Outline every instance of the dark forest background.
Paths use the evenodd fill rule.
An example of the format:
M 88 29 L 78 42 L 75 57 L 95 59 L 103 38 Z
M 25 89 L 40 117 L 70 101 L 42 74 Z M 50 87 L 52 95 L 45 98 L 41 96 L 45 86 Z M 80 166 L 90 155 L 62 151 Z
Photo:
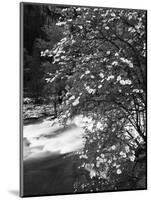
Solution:
M 41 52 L 48 49 L 52 49 L 55 44 L 60 41 L 63 36 L 63 28 L 56 26 L 56 22 L 61 16 L 60 8 L 64 8 L 62 6 L 48 5 L 39 5 L 25 4 L 24 9 L 24 28 L 23 32 L 24 50 L 24 58 L 23 75 L 24 79 L 23 82 L 25 111 L 24 112 L 24 119 L 33 118 L 38 118 L 42 116 L 50 115 L 57 116 L 57 110 L 58 104 L 60 104 L 62 100 L 62 95 L 65 90 L 65 85 L 64 81 L 60 80 L 52 87 L 47 84 L 45 80 L 49 73 L 54 73 L 58 68 L 58 64 L 52 64 L 53 57 L 49 56 L 41 57 Z M 40 108 L 35 106 L 37 105 L 44 105 Z M 27 106 L 29 111 L 31 112 L 27 112 Z
M 46 73 L 52 69 L 51 67 L 52 59 L 51 57 L 47 59 L 42 60 L 40 57 L 41 51 L 46 49 L 50 49 L 52 48 L 54 44 L 58 42 L 62 36 L 62 30 L 59 28 L 55 26 L 56 20 L 60 18 L 60 14 L 55 11 L 55 6 L 45 5 L 30 5 L 32 4 L 24 6 L 24 97 L 34 98 L 35 102 L 42 102 L 43 100 L 42 99 L 46 96 L 44 92 L 44 77 Z

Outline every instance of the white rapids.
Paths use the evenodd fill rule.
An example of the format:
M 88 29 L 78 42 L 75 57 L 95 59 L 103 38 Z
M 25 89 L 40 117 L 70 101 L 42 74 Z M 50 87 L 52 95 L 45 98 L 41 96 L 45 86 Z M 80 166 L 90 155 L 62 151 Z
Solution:
M 24 147 L 24 160 L 45 157 L 55 154 L 63 154 L 77 151 L 83 148 L 84 144 L 83 137 L 84 133 L 83 124 L 83 117 L 79 116 L 78 116 L 68 123 L 68 128 L 64 128 L 57 122 L 53 125 L 54 121 L 49 121 L 51 120 L 46 119 L 42 122 L 36 124 L 32 124 L 26 125 L 23 128 Z

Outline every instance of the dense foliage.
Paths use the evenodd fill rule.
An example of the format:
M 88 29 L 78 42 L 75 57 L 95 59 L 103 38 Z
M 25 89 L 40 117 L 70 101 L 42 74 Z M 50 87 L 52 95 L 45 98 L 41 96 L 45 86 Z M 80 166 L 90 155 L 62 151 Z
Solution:
M 46 80 L 48 89 L 56 88 L 58 83 L 62 83 L 63 87 L 61 91 L 62 98 L 62 102 L 60 110 L 60 122 L 65 123 L 69 119 L 77 115 L 81 115 L 88 118 L 83 125 L 85 132 L 84 138 L 85 146 L 79 156 L 81 167 L 89 171 L 89 178 L 83 179 L 75 184 L 75 191 L 91 191 L 110 190 L 135 188 L 144 186 L 145 181 L 138 186 L 134 185 L 139 175 L 136 175 L 135 167 L 140 155 L 136 153 L 141 149 L 141 155 L 145 161 L 146 129 L 146 12 L 141 10 L 107 9 L 97 8 L 70 7 L 66 8 L 58 8 L 57 11 L 61 16 L 55 25 L 63 29 L 63 38 L 51 48 L 47 48 L 41 52 L 41 57 L 53 57 L 52 64 L 58 66 L 55 70 L 48 73 Z

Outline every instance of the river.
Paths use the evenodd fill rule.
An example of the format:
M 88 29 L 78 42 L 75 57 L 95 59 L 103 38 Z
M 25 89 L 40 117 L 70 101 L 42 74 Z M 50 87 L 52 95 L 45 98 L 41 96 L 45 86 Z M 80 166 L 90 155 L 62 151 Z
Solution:
M 64 127 L 57 122 L 52 121 L 48 119 L 44 119 L 43 121 L 36 123 L 31 124 L 27 124 L 23 127 L 24 145 L 23 149 L 24 151 L 24 195 L 27 196 L 47 195 L 56 194 L 60 194 L 73 193 L 74 191 L 73 185 L 75 180 L 76 174 L 77 164 L 73 158 L 74 152 L 80 151 L 83 147 L 84 143 L 82 137 L 83 139 L 84 130 L 80 127 L 81 117 L 77 117 L 69 123 L 67 127 Z

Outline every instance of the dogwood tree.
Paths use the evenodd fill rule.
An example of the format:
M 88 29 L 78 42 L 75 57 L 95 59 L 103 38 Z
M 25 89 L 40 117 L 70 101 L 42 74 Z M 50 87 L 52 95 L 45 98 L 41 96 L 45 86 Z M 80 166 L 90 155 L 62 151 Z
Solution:
M 75 191 L 98 191 L 107 189 L 108 185 L 110 190 L 120 188 L 121 177 L 129 177 L 133 178 L 134 174 L 133 166 L 136 159 L 136 150 L 146 143 L 146 12 L 142 10 L 113 9 L 99 8 L 69 7 L 57 10 L 63 15 L 55 25 L 63 27 L 63 31 L 64 36 L 53 48 L 49 50 L 49 56 L 53 56 L 53 63 L 58 64 L 59 68 L 56 72 L 47 78 L 47 82 L 52 83 L 60 79 L 65 80 L 66 86 L 66 92 L 63 99 L 60 115 L 60 121 L 65 124 L 67 120 L 79 114 L 88 119 L 82 125 L 85 130 L 84 140 L 85 144 L 84 149 L 80 152 L 79 157 L 82 167 L 89 171 L 89 180 L 76 184 Z

